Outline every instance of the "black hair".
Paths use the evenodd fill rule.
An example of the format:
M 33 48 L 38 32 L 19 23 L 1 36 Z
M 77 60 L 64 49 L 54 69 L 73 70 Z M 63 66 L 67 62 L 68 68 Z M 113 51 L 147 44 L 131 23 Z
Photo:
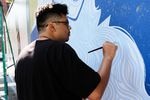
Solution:
M 36 22 L 38 31 L 40 31 L 44 28 L 46 23 L 49 18 L 60 17 L 63 15 L 67 15 L 68 14 L 68 10 L 67 5 L 63 4 L 45 4 L 47 5 L 43 6 L 40 7 L 38 12 L 36 12 Z

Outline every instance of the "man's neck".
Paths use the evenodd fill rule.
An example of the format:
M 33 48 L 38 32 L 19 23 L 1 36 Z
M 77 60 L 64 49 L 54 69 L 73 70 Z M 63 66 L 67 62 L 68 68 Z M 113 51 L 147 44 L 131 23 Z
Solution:
M 38 39 L 41 40 L 52 39 L 52 37 L 48 34 L 50 33 L 45 33 L 47 32 L 43 33 L 40 33 Z

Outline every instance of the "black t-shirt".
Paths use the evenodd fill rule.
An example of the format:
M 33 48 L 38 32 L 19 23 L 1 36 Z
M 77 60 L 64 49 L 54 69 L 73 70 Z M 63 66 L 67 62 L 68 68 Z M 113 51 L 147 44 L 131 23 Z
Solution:
M 93 70 L 83 62 L 79 58 L 75 52 L 68 44 L 60 42 L 58 42 L 50 40 L 38 40 L 32 43 L 22 51 L 17 62 L 17 66 L 15 72 L 15 77 L 17 90 L 18 98 L 20 100 L 81 100 L 82 98 L 86 98 L 96 87 L 100 81 L 100 77 L 98 73 Z

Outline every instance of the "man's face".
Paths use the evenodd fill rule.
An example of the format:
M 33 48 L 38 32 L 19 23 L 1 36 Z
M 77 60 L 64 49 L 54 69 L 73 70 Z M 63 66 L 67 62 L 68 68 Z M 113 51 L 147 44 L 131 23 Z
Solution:
M 69 40 L 70 32 L 71 26 L 70 28 L 69 23 L 67 17 L 65 15 L 61 15 L 63 16 L 58 20 L 57 21 L 53 21 L 55 29 L 54 36 L 55 34 L 55 38 L 59 41 L 61 41 L 65 42 Z

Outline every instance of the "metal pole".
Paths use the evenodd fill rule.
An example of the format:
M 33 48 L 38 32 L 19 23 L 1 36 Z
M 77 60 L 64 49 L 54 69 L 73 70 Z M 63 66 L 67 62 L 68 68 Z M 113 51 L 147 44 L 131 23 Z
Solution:
M 3 25 L 3 10 L 1 2 L 0 3 L 0 34 L 2 41 L 2 56 L 3 60 L 2 58 L 3 64 L 3 70 L 4 84 L 4 91 L 5 95 L 4 96 L 5 100 L 8 100 L 8 91 L 7 80 L 6 67 L 5 53 L 5 43 L 4 38 Z
M 8 26 L 6 20 L 5 16 L 4 15 L 3 13 L 3 18 L 6 26 L 4 27 L 6 27 L 6 31 L 9 44 L 12 56 L 13 64 L 15 68 L 15 66 L 16 65 L 14 55 L 11 42 L 9 34 Z M 8 68 L 9 68 L 9 67 L 8 66 Z

